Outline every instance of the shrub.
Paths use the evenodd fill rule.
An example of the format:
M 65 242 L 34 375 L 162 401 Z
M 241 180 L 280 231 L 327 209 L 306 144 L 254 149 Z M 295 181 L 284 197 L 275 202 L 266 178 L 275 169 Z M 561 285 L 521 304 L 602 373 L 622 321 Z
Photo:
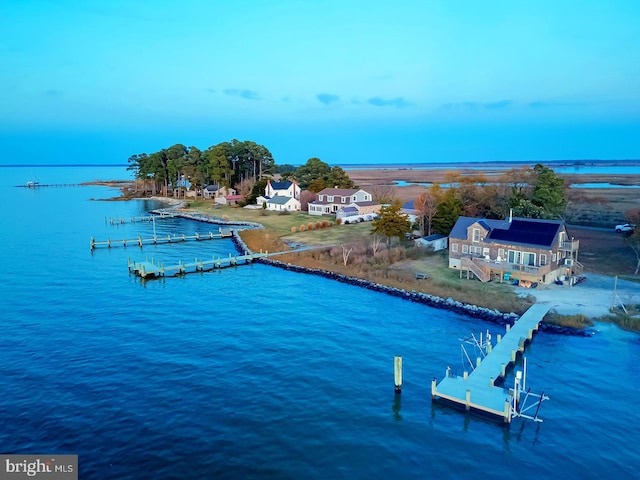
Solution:
M 295 233 L 297 232 L 297 228 L 294 226 L 292 226 L 291 229 L 291 233 Z
M 317 222 L 315 225 L 316 230 L 317 229 L 319 229 L 323 228 L 323 226 L 322 222 Z
M 314 224 L 312 223 L 308 223 L 307 228 L 309 230 L 313 230 L 314 228 Z
M 301 231 L 299 232 L 304 232 L 305 230 L 305 225 L 301 225 L 299 229 Z
M 336 221 L 336 225 L 340 225 L 342 223 L 342 219 L 341 218 L 337 218 Z
M 331 225 L 330 222 L 326 221 L 323 221 L 322 224 L 322 228 L 327 228 Z

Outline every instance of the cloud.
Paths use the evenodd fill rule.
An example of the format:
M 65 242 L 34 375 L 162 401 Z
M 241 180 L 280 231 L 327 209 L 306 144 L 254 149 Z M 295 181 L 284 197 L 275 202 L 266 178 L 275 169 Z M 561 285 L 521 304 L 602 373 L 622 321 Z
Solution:
M 398 97 L 393 99 L 385 99 L 378 97 L 372 97 L 367 100 L 367 103 L 374 106 L 384 107 L 388 107 L 405 108 L 413 104 L 407 101 L 402 97 Z
M 579 106 L 577 107 L 585 106 L 589 105 L 589 102 L 578 102 L 556 101 L 535 101 L 528 104 L 529 107 L 534 108 L 553 108 L 570 107 Z
M 316 95 L 316 97 L 322 104 L 327 105 L 331 105 L 331 104 L 339 102 L 339 96 L 326 93 L 324 93 Z
M 226 89 L 222 91 L 225 95 L 238 97 L 249 100 L 260 100 L 259 96 L 256 92 L 246 89 Z
M 454 102 L 442 104 L 439 108 L 441 110 L 456 110 L 477 111 L 486 109 L 489 110 L 497 110 L 506 108 L 513 105 L 513 101 L 504 99 L 504 100 L 489 102 L 478 102 L 472 101 L 458 102 Z
M 491 109 L 502 109 L 507 107 L 511 105 L 513 101 L 509 100 L 502 100 L 498 101 L 485 103 L 483 104 L 484 108 Z

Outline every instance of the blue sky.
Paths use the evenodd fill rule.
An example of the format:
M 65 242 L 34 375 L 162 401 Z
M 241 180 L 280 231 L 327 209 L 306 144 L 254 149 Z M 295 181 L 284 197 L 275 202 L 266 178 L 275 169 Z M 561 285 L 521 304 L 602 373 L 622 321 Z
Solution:
M 331 164 L 640 158 L 640 4 L 637 0 L 581 1 L 498 1 L 484 0 L 401 1 L 183 0 L 179 1 L 5 0 L 0 9 L 0 92 L 0 163 L 123 163 L 132 153 L 153 152 L 178 142 L 203 148 L 234 138 L 259 142 L 271 150 L 277 163 L 301 164 L 314 155 Z

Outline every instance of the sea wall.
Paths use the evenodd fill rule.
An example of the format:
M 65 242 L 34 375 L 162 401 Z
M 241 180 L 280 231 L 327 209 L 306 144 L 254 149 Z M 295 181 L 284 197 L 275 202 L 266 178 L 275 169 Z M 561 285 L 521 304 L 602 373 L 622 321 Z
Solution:
M 520 317 L 514 313 L 506 313 L 457 301 L 450 297 L 446 299 L 414 290 L 403 290 L 362 279 L 348 276 L 320 269 L 309 268 L 283 262 L 268 258 L 260 258 L 255 260 L 256 263 L 261 263 L 294 272 L 315 275 L 348 284 L 376 291 L 428 306 L 447 310 L 477 318 L 504 326 L 508 325 L 512 326 Z M 542 321 L 538 330 L 556 333 L 581 336 L 591 336 L 590 332 L 549 324 Z M 232 239 L 238 252 L 250 252 L 250 250 L 237 233 L 234 230 Z
M 283 262 L 267 257 L 256 259 L 255 263 L 261 263 L 294 272 L 315 275 L 348 284 L 376 291 L 432 307 L 451 311 L 505 326 L 513 325 L 520 316 L 512 312 L 506 313 L 457 301 L 450 297 L 445 299 L 437 296 L 413 290 L 403 290 L 362 279 L 348 276 L 320 269 L 313 269 Z M 260 223 L 240 221 L 228 221 L 224 219 L 196 213 L 177 212 L 173 209 L 159 209 L 151 213 L 158 213 L 170 210 L 179 217 L 201 222 L 256 228 L 265 228 Z M 572 335 L 585 336 L 591 336 L 591 332 L 584 331 L 541 322 L 539 329 L 543 331 Z M 241 238 L 236 230 L 232 230 L 232 240 L 237 251 L 243 253 L 250 253 L 251 251 Z

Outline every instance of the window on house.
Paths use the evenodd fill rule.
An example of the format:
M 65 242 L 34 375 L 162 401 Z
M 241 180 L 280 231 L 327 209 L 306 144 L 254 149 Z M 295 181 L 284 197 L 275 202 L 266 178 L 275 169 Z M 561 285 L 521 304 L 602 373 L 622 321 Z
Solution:
M 508 250 L 508 262 L 510 263 L 517 264 L 521 264 L 522 252 L 519 251 L 509 250 Z
M 482 250 L 482 254 L 485 258 L 486 257 L 490 255 L 490 249 L 486 247 L 485 246 Z
M 458 251 L 458 244 L 456 243 L 452 243 L 451 246 L 451 251 L 455 253 L 459 252 Z
M 472 232 L 472 241 L 475 242 L 479 242 L 480 240 L 480 229 L 478 229 L 474 228 Z
M 464 254 L 469 253 L 469 246 L 465 244 L 463 244 L 462 247 L 462 253 Z
M 498 249 L 498 257 L 503 260 L 505 259 L 505 252 L 503 248 L 499 248 L 501 249 Z
M 334 198 L 333 196 L 328 196 L 327 199 L 327 201 L 332 202 L 333 202 Z
M 522 256 L 523 260 L 522 262 L 524 265 L 535 266 L 535 264 L 536 254 L 531 252 L 523 252 Z
M 482 248 L 478 246 L 470 246 L 470 254 L 480 256 L 482 251 Z
M 557 260 L 556 253 L 553 253 L 552 256 L 552 262 L 556 262 Z
M 365 201 L 369 201 L 371 200 L 371 196 L 367 194 L 367 195 L 364 196 Z
M 547 255 L 545 254 L 540 254 L 540 266 L 546 266 L 547 264 Z

